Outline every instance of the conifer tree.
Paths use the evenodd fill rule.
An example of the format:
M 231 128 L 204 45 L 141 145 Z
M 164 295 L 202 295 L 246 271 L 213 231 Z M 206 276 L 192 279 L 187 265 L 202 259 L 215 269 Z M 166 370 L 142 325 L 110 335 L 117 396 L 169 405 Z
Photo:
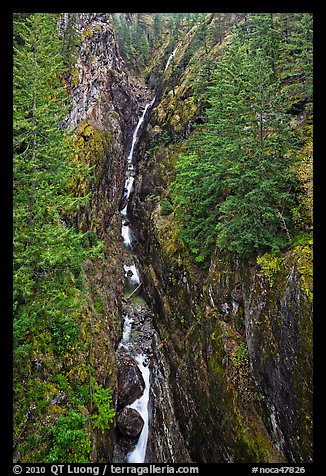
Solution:
M 269 59 L 263 50 L 248 51 L 249 46 L 235 36 L 223 60 L 219 61 L 212 75 L 211 86 L 206 89 L 209 106 L 206 112 L 206 123 L 198 127 L 189 146 L 191 154 L 181 157 L 177 166 L 177 176 L 174 186 L 176 211 L 183 223 L 182 237 L 191 247 L 200 262 L 205 256 L 205 248 L 212 250 L 217 245 L 243 255 L 268 249 L 279 249 L 287 245 L 290 239 L 288 222 L 291 206 L 294 181 L 291 171 L 294 146 L 284 113 L 278 84 L 275 80 Z
M 57 33 L 57 16 L 53 14 L 34 14 L 13 26 L 20 29 L 22 42 L 19 48 L 15 48 L 14 65 L 14 266 L 14 342 L 17 355 L 27 350 L 26 343 L 27 336 L 46 328 L 50 329 L 58 352 L 72 339 L 77 337 L 78 330 L 73 318 L 78 303 L 74 297 L 73 284 L 80 274 L 83 256 L 81 241 L 82 235 L 66 226 L 62 216 L 70 211 L 84 198 L 76 199 L 68 193 L 69 178 L 82 172 L 72 161 L 71 141 L 60 125 L 66 110 L 66 90 L 59 77 L 65 67 L 61 54 L 61 44 Z
M 76 13 L 65 13 L 62 46 L 62 52 L 63 60 L 65 65 L 68 70 L 72 68 L 76 62 L 76 58 L 80 41 L 80 35 L 77 30 L 76 25 Z
M 14 251 L 13 274 L 13 325 L 14 441 L 23 457 L 46 461 L 48 447 L 43 443 L 53 441 L 50 430 L 43 427 L 40 433 L 41 423 L 49 414 L 48 388 L 53 386 L 55 376 L 64 380 L 67 391 L 66 408 L 77 407 L 71 414 L 78 416 L 80 424 L 86 423 L 78 408 L 80 404 L 85 405 L 77 394 L 77 382 L 64 376 L 64 356 L 74 348 L 78 354 L 81 348 L 79 320 L 85 300 L 82 265 L 85 258 L 98 256 L 102 245 L 95 239 L 92 243 L 81 233 L 69 226 L 66 220 L 83 203 L 87 203 L 88 196 L 74 197 L 72 190 L 72 178 L 82 177 L 86 182 L 91 172 L 87 166 L 78 165 L 77 151 L 73 147 L 72 137 L 63 129 L 62 122 L 67 112 L 67 96 L 62 74 L 67 68 L 63 55 L 62 40 L 59 36 L 57 14 L 36 13 L 25 16 L 15 16 L 14 21 L 15 42 L 14 46 L 13 143 L 13 165 Z M 85 429 L 77 428 L 73 431 L 74 447 L 73 461 L 89 462 L 90 440 Z M 25 434 L 26 424 L 33 439 L 33 446 Z M 35 362 L 39 363 L 47 371 L 41 372 Z M 53 436 L 58 434 L 58 427 L 54 427 Z M 59 367 L 63 373 L 56 375 Z
M 156 44 L 160 41 L 163 30 L 163 23 L 162 16 L 160 13 L 156 13 L 154 18 L 153 27 L 154 40 Z

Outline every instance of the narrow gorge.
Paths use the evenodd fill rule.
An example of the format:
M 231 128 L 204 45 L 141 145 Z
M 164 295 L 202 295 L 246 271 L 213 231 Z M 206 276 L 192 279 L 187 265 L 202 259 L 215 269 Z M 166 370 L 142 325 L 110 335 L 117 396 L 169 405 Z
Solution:
M 311 463 L 313 459 L 312 433 L 313 359 L 312 294 L 312 119 L 310 14 L 236 14 L 65 13 L 59 14 L 16 14 L 17 96 L 14 100 L 17 119 L 14 166 L 16 192 L 14 288 L 14 462 L 131 463 Z M 50 53 L 54 64 L 60 45 L 64 60 L 54 75 L 66 95 L 48 128 L 44 117 L 47 101 L 55 103 L 60 93 L 51 90 L 54 66 L 46 68 Z M 68 136 L 60 141 L 70 147 L 66 169 L 57 148 L 44 149 L 55 127 Z M 34 100 L 27 111 L 28 86 L 20 82 L 23 75 L 32 82 L 39 77 Z M 35 73 L 33 77 L 22 67 L 26 53 Z M 54 30 L 60 42 L 49 52 Z M 33 49 L 24 30 L 36 36 Z M 305 27 L 307 42 L 296 40 Z

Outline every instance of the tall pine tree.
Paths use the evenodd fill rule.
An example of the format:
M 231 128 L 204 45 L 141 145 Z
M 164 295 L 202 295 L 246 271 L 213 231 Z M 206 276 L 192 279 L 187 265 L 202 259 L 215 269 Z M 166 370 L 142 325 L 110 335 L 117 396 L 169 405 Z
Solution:
M 183 224 L 181 236 L 191 247 L 200 262 L 216 245 L 243 255 L 261 251 L 285 247 L 289 242 L 289 223 L 290 211 L 293 204 L 293 187 L 295 182 L 292 171 L 293 151 L 294 145 L 287 119 L 282 110 L 282 100 L 278 83 L 274 78 L 274 73 L 265 51 L 258 49 L 254 51 L 235 35 L 224 58 L 216 64 L 216 69 L 212 74 L 211 85 L 207 90 L 208 107 L 206 113 L 206 122 L 198 127 L 189 146 L 190 154 L 181 157 L 177 166 L 177 175 L 174 188 L 176 210 Z
M 58 37 L 57 24 L 57 15 L 36 13 L 24 18 L 15 18 L 14 30 L 20 33 L 14 51 L 14 88 L 13 105 L 14 127 L 13 135 L 14 209 L 14 262 L 13 267 L 14 313 L 13 331 L 14 343 L 14 383 L 15 387 L 14 402 L 14 438 L 18 435 L 23 427 L 27 411 L 32 407 L 35 415 L 40 415 L 46 405 L 41 396 L 44 392 L 44 383 L 39 378 L 39 373 L 32 369 L 33 360 L 45 360 L 54 356 L 61 357 L 67 348 L 77 342 L 79 331 L 77 320 L 81 307 L 81 280 L 82 262 L 86 253 L 82 246 L 83 235 L 66 225 L 63 216 L 73 210 L 84 197 L 76 198 L 68 191 L 71 178 L 76 174 L 89 173 L 84 166 L 82 171 L 72 160 L 73 151 L 70 138 L 60 125 L 67 111 L 66 106 L 67 97 L 61 75 L 65 67 L 61 53 L 62 45 Z

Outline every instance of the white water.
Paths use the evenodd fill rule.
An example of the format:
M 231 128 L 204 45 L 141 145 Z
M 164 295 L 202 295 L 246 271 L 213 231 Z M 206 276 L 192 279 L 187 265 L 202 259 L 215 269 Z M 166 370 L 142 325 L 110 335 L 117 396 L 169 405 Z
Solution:
M 129 317 L 127 314 L 124 318 L 123 333 L 123 335 L 121 340 L 118 346 L 118 348 L 124 347 L 127 351 L 129 350 L 129 346 L 130 336 L 132 328 L 133 319 L 129 318 Z
M 129 199 L 132 188 L 134 181 L 134 177 L 132 176 L 128 176 L 126 179 L 125 183 L 125 187 L 124 198 L 126 198 L 127 202 L 127 203 L 124 208 L 120 211 L 120 213 L 122 217 L 126 217 L 127 215 L 128 199 Z M 133 165 L 132 164 L 128 164 L 132 167 L 133 169 Z
M 145 383 L 145 387 L 142 396 L 130 405 L 128 407 L 136 409 L 143 419 L 144 425 L 135 447 L 127 456 L 128 463 L 143 463 L 145 459 L 147 447 L 149 428 L 149 422 L 148 409 L 150 385 L 150 372 L 146 355 L 142 353 L 134 357 L 135 360 L 142 374 Z M 134 181 L 134 177 L 131 174 L 134 168 L 133 161 L 134 148 L 138 139 L 138 132 L 144 120 L 147 110 L 155 103 L 155 95 L 151 102 L 146 105 L 134 131 L 133 135 L 131 148 L 127 159 L 128 169 L 126 174 L 124 198 L 126 199 L 126 205 L 120 212 L 122 218 L 127 218 L 127 212 L 128 202 Z M 130 339 L 133 321 L 128 315 L 124 316 L 123 334 L 120 342 L 118 348 L 122 347 L 129 352 L 132 346 Z M 125 247 L 131 247 L 131 229 L 123 219 L 121 231 Z M 128 277 L 127 272 L 132 271 L 131 281 L 136 284 L 140 284 L 140 276 L 134 263 L 130 265 L 124 265 L 125 277 Z M 176 48 L 169 58 L 165 68 L 165 71 L 175 53 Z
M 133 171 L 134 167 L 132 162 L 133 160 L 134 149 L 138 138 L 138 133 L 141 126 L 144 120 L 147 111 L 149 107 L 153 106 L 155 99 L 155 95 L 151 102 L 146 105 L 134 131 L 133 135 L 131 148 L 127 159 L 128 167 L 128 171 Z M 130 196 L 134 181 L 134 177 L 127 172 L 126 176 L 124 197 L 127 202 L 124 208 L 120 211 L 120 215 L 124 218 L 127 217 L 128 200 Z M 124 245 L 128 248 L 131 248 L 132 237 L 130 226 L 122 224 L 121 233 L 123 240 Z
M 138 411 L 144 422 L 144 426 L 133 450 L 128 453 L 127 458 L 127 463 L 144 463 L 146 454 L 149 432 L 149 412 L 148 408 L 150 388 L 150 371 L 148 363 L 148 358 L 143 352 L 133 357 L 143 377 L 145 385 L 143 395 L 127 407 Z M 151 102 L 146 105 L 134 131 L 132 141 L 131 148 L 127 160 L 127 167 L 128 169 L 126 173 L 124 198 L 126 205 L 120 212 L 123 219 L 121 233 L 126 247 L 131 247 L 132 236 L 132 230 L 124 219 L 128 217 L 127 211 L 129 199 L 134 182 L 134 170 L 133 159 L 134 149 L 137 142 L 140 128 L 144 121 L 148 108 L 154 104 L 156 98 L 155 95 Z M 127 314 L 124 316 L 123 333 L 122 338 L 118 347 L 123 348 L 132 356 L 135 351 L 131 337 L 132 325 L 134 321 Z M 136 285 L 140 284 L 140 277 L 137 269 L 134 263 L 124 265 L 125 277 Z M 176 52 L 177 48 L 175 48 L 168 58 L 164 71 L 165 72 Z M 132 271 L 132 275 L 128 277 L 128 272 Z M 172 446 L 169 444 L 171 453 L 172 455 Z
M 127 215 L 127 208 L 128 204 L 120 211 L 120 215 L 123 217 L 126 217 Z
M 150 381 L 150 371 L 149 369 L 146 355 L 140 353 L 135 359 L 144 379 L 145 385 L 144 391 L 142 396 L 134 402 L 127 407 L 132 408 L 138 411 L 142 418 L 143 418 L 144 424 L 143 428 L 136 445 L 134 449 L 127 455 L 127 459 L 128 463 L 143 463 L 145 459 L 147 446 L 149 429 L 148 406 L 149 399 Z
M 136 127 L 133 134 L 132 145 L 129 154 L 128 159 L 127 159 L 129 164 L 132 163 L 134 148 L 138 138 L 138 132 L 143 122 L 147 111 L 149 107 L 153 105 L 155 100 L 155 95 L 153 99 L 153 100 L 145 106 L 144 110 L 141 117 L 140 118 Z
M 125 185 L 125 193 L 124 195 L 128 201 L 131 192 L 132 186 L 134 182 L 134 178 L 133 176 L 129 176 L 126 180 Z
M 125 275 L 126 279 L 128 276 L 128 271 L 131 271 L 132 273 L 130 279 L 133 283 L 138 284 L 140 283 L 140 279 L 138 271 L 134 263 L 133 265 L 124 265 Z
M 128 463 L 143 463 L 145 458 L 147 446 L 149 422 L 148 415 L 149 389 L 150 370 L 147 364 L 147 357 L 143 354 L 139 354 L 134 358 L 142 374 L 145 383 L 145 387 L 142 396 L 130 405 L 128 407 L 136 409 L 143 419 L 144 425 L 135 447 L 127 456 Z M 124 197 L 126 201 L 126 206 L 119 212 L 123 218 L 127 218 L 127 211 L 128 203 L 134 181 L 134 177 L 131 174 L 134 168 L 133 163 L 133 158 L 134 150 L 138 137 L 139 130 L 144 120 L 148 108 L 154 104 L 155 95 L 151 102 L 146 105 L 134 131 L 133 135 L 131 148 L 127 159 L 128 169 L 126 176 Z M 123 335 L 118 347 L 130 351 L 132 346 L 130 339 L 133 321 L 128 315 L 124 315 Z M 125 277 L 135 284 L 140 284 L 140 277 L 137 269 L 134 263 L 124 265 Z M 131 228 L 123 220 L 121 231 L 125 247 L 131 247 Z M 129 271 L 132 275 L 128 276 Z
M 175 48 L 173 52 L 170 55 L 167 61 L 164 72 L 166 72 L 167 69 L 170 63 L 176 52 L 177 48 Z
M 128 453 L 127 458 L 128 463 L 143 463 L 145 459 L 149 432 L 149 425 L 148 408 L 150 385 L 150 371 L 148 366 L 147 357 L 145 354 L 139 354 L 134 358 L 143 377 L 145 385 L 142 396 L 129 405 L 127 405 L 128 408 L 132 408 L 138 411 L 144 421 L 144 425 L 136 445 L 132 451 Z M 133 319 L 126 315 L 124 317 L 123 335 L 118 347 L 119 348 L 123 348 L 129 352 L 131 346 L 130 337 L 132 329 Z
M 129 226 L 130 225 L 126 225 L 122 224 L 121 233 L 122 238 L 123 236 L 123 242 L 126 247 L 129 248 L 131 247 L 131 230 Z

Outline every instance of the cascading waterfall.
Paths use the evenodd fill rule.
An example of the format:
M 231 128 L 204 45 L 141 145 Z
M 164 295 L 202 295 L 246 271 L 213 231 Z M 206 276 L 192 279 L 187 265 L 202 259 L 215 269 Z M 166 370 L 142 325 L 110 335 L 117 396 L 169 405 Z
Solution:
M 153 106 L 155 99 L 155 95 L 153 99 L 153 100 L 145 106 L 144 110 L 141 117 L 140 118 L 133 134 L 132 144 L 127 161 L 128 161 L 128 164 L 132 164 L 134 151 L 134 148 L 138 138 L 138 133 L 141 126 L 144 120 L 147 111 L 149 107 Z
M 143 394 L 126 408 L 132 408 L 138 411 L 144 422 L 144 425 L 134 448 L 128 453 L 126 458 L 128 463 L 142 463 L 145 461 L 149 432 L 149 412 L 148 407 L 150 395 L 150 380 L 151 374 L 149 366 L 149 359 L 145 352 L 137 353 L 134 347 L 132 339 L 132 328 L 134 321 L 127 312 L 124 316 L 122 338 L 119 344 L 118 349 L 125 351 L 136 363 L 142 375 L 145 384 Z M 132 252 L 132 247 L 133 233 L 128 220 L 128 206 L 131 193 L 135 178 L 133 159 L 135 147 L 139 136 L 139 132 L 147 113 L 148 109 L 152 107 L 156 99 L 155 95 L 151 102 L 146 105 L 134 131 L 130 151 L 127 160 L 127 169 L 125 177 L 125 183 L 123 200 L 125 205 L 120 212 L 122 219 L 121 235 L 122 235 L 125 248 L 129 251 L 128 258 L 128 263 L 124 264 L 125 279 L 130 282 L 133 287 L 132 291 L 129 297 L 141 286 L 141 282 L 138 270 L 135 264 Z M 169 55 L 164 71 L 166 71 L 177 49 L 176 47 L 173 52 Z
M 170 63 L 176 52 L 177 48 L 177 46 L 172 53 L 170 55 L 168 59 L 165 67 L 164 71 L 165 73 Z
M 124 220 L 122 225 L 121 234 L 123 238 L 124 245 L 130 249 L 132 238 L 132 234 L 127 217 L 127 213 L 128 203 L 134 181 L 134 170 L 133 159 L 134 149 L 137 141 L 140 128 L 144 121 L 148 108 L 152 106 L 155 100 L 155 95 L 151 102 L 146 105 L 134 131 L 133 135 L 131 148 L 128 156 L 127 161 L 128 168 L 127 168 L 125 184 L 124 200 L 126 200 L 126 206 L 119 212 Z
M 149 419 L 148 404 L 149 400 L 150 380 L 150 372 L 147 360 L 147 356 L 143 354 L 135 356 L 135 359 L 144 379 L 145 385 L 144 391 L 142 396 L 130 405 L 127 407 L 133 408 L 138 411 L 143 419 L 144 423 L 143 429 L 140 435 L 137 443 L 135 447 L 127 456 L 127 461 L 130 463 L 143 463 L 145 459 L 147 446 L 149 427 Z
M 127 461 L 131 463 L 140 463 L 144 462 L 146 453 L 148 437 L 149 422 L 148 413 L 148 408 L 150 385 L 150 372 L 147 361 L 147 356 L 143 353 L 133 356 L 133 357 L 143 377 L 145 384 L 143 395 L 127 407 L 137 409 L 143 419 L 144 425 L 135 447 L 127 456 Z M 154 104 L 155 97 L 146 105 L 134 131 L 132 141 L 131 148 L 127 160 L 127 168 L 125 182 L 125 189 L 124 194 L 125 206 L 120 212 L 122 219 L 122 224 L 121 233 L 124 245 L 127 249 L 131 250 L 132 246 L 132 231 L 128 219 L 128 204 L 134 181 L 134 168 L 133 159 L 134 151 L 138 138 L 140 129 L 144 121 L 148 109 Z M 128 354 L 133 355 L 132 341 L 130 340 L 132 328 L 133 320 L 127 313 L 124 317 L 123 335 L 118 347 L 120 349 L 124 349 Z M 141 283 L 139 273 L 134 261 L 134 257 L 131 255 L 128 260 L 128 264 L 124 264 L 125 278 L 129 278 L 132 285 L 139 287 Z

